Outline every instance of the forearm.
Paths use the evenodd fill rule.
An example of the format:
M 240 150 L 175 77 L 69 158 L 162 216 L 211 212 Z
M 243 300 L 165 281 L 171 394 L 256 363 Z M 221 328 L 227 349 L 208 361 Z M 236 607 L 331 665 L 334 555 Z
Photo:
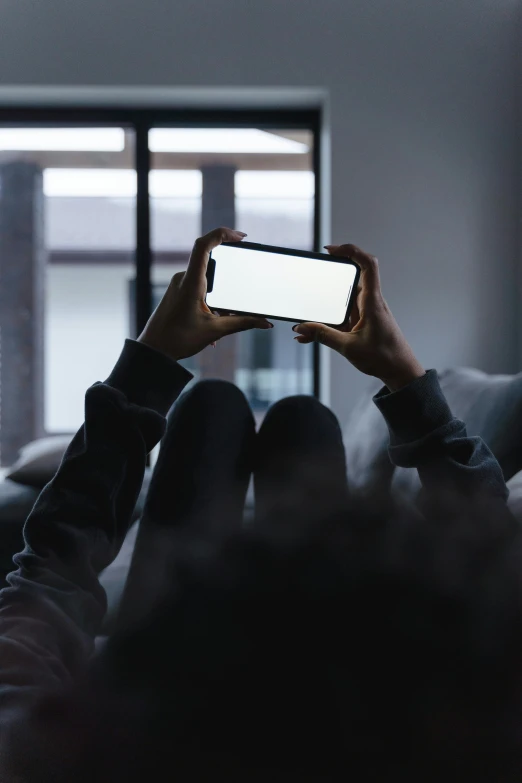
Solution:
M 58 473 L 41 494 L 24 528 L 25 550 L 14 558 L 19 569 L 8 576 L 9 587 L 0 592 L 0 687 L 9 688 L 9 680 L 16 678 L 18 685 L 46 687 L 66 682 L 92 651 L 93 639 L 98 632 L 106 609 L 106 598 L 97 576 L 115 557 L 126 534 L 142 482 L 147 455 L 164 433 L 166 411 L 191 376 L 174 362 L 143 346 L 129 340 L 113 372 L 104 384 L 95 384 L 86 394 L 86 419 L 67 451 Z
M 493 454 L 481 438 L 468 436 L 463 422 L 454 418 L 440 388 L 436 372 L 432 370 L 394 393 L 384 388 L 375 398 L 375 402 L 387 422 L 390 434 L 389 454 L 392 461 L 396 466 L 417 468 L 424 489 L 430 493 L 440 492 L 451 493 L 460 497 L 486 496 L 506 500 L 508 494 L 501 469 Z

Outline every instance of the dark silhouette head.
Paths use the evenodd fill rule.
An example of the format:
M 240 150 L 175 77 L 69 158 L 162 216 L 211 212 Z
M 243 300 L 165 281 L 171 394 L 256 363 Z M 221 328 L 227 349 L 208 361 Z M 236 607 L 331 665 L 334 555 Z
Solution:
M 347 780 L 364 780 L 396 769 L 402 780 L 448 780 L 456 768 L 458 780 L 477 780 L 489 768 L 490 780 L 503 780 L 502 766 L 516 759 L 519 733 L 519 673 L 522 650 L 516 544 L 498 535 L 484 508 L 471 508 L 450 520 L 419 524 L 419 516 L 403 513 L 386 517 L 355 507 L 303 529 L 296 522 L 250 529 L 221 541 L 179 540 L 173 572 L 174 592 L 140 626 L 115 635 L 89 684 L 84 713 L 90 714 L 103 769 L 125 770 L 126 779 L 144 780 L 144 770 L 167 770 L 174 780 Z

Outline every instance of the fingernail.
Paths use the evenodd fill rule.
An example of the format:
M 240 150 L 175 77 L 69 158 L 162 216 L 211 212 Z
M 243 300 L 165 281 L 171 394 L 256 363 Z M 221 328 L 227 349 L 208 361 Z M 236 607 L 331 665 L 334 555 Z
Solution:
M 234 232 L 243 237 L 245 237 L 248 235 L 245 233 L 240 231 L 236 231 Z
M 333 247 L 333 245 L 325 245 L 324 247 L 323 245 L 324 249 L 329 249 Z
M 274 328 L 274 324 L 271 322 L 267 322 L 269 323 L 269 327 L 272 328 Z
M 292 328 L 293 331 L 297 331 L 298 324 L 295 324 Z

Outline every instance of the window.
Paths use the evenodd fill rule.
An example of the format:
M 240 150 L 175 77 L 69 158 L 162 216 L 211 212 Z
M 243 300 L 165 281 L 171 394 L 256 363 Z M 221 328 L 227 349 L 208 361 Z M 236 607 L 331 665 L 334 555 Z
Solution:
M 313 250 L 318 216 L 316 185 L 318 115 L 313 112 L 188 112 L 161 110 L 4 110 L 0 110 L 0 465 L 11 465 L 22 445 L 45 434 L 74 432 L 82 422 L 85 388 L 108 375 L 126 336 L 134 337 L 140 331 L 174 273 L 185 268 L 194 238 L 216 225 L 229 225 L 247 232 L 250 240 Z M 244 390 L 258 418 L 280 397 L 293 393 L 314 393 L 318 388 L 317 349 L 296 345 L 287 324 L 277 324 L 270 333 L 242 333 L 186 362 L 196 378 L 221 377 L 234 381 Z

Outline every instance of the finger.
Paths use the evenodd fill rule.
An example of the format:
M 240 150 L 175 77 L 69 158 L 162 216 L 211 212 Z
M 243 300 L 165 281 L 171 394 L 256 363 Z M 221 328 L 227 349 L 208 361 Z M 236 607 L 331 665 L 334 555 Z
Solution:
M 204 279 L 211 251 L 223 242 L 237 242 L 242 240 L 247 234 L 226 227 L 222 227 L 214 230 L 196 240 L 190 258 L 185 276 L 185 285 L 190 286 L 199 286 Z
M 341 350 L 343 339 L 346 339 L 346 335 L 339 331 L 323 324 L 315 323 L 302 323 L 294 326 L 293 329 L 298 335 L 298 336 L 304 338 L 297 341 L 304 344 L 316 341 L 335 350 Z
M 361 270 L 361 280 L 365 294 L 374 294 L 382 296 L 381 291 L 379 271 L 377 258 L 369 254 L 352 244 L 344 244 L 342 245 L 330 245 L 324 246 L 330 254 L 339 257 L 349 258 L 357 263 Z
M 223 335 L 228 335 L 252 329 L 269 329 L 273 328 L 273 324 L 266 319 L 261 317 L 249 316 L 222 316 L 215 320 L 216 330 Z
M 351 331 L 359 322 L 361 318 L 357 298 L 361 291 L 360 286 L 358 286 L 357 296 L 354 301 L 350 315 L 348 319 L 348 326 Z
M 185 272 L 179 272 L 175 274 L 174 274 L 170 281 L 169 288 L 172 289 L 178 289 L 180 286 L 185 276 Z

